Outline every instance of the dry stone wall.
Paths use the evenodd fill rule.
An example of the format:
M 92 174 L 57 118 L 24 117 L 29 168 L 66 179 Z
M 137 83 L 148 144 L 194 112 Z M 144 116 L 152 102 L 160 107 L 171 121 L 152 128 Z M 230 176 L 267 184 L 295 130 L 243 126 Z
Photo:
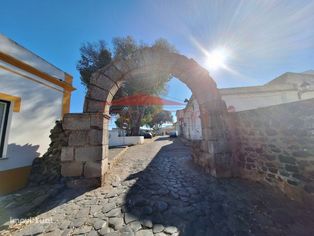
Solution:
M 61 150 L 63 146 L 67 146 L 68 142 L 68 138 L 66 134 L 63 129 L 61 121 L 56 121 L 55 127 L 50 131 L 50 136 L 51 142 L 47 151 L 42 157 L 35 158 L 32 165 L 31 173 L 29 177 L 29 185 L 33 186 L 38 185 L 50 183 L 56 183 L 60 180 L 61 176 L 61 159 L 60 161 L 61 154 Z
M 302 199 L 314 196 L 314 99 L 303 101 L 240 112 L 234 114 L 236 129 L 235 139 L 237 148 L 236 153 L 236 162 L 240 175 L 255 180 L 263 180 L 270 184 L 277 186 L 288 195 L 292 198 Z

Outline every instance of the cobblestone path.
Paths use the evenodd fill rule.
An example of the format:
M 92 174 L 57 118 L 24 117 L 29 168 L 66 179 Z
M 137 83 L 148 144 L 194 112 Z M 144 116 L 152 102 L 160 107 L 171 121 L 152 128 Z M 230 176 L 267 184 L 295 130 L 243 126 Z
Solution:
M 314 235 L 314 215 L 311 209 L 287 198 L 281 193 L 269 186 L 238 179 L 215 179 L 204 173 L 196 166 L 191 161 L 189 148 L 185 146 L 177 139 L 160 138 L 156 141 L 132 147 L 127 150 L 120 159 L 118 164 L 112 169 L 106 186 L 82 194 L 69 200 L 64 200 L 70 197 L 72 191 L 68 190 L 43 206 L 44 213 L 38 215 L 38 219 L 48 219 L 52 221 L 45 224 L 37 222 L 26 225 L 17 231 L 9 233 L 15 235 L 29 235 L 33 234 L 54 235 L 130 235 L 142 236 L 154 235 L 158 236 L 167 235 L 205 236 L 210 235 L 216 236 L 223 235 L 292 235 Z

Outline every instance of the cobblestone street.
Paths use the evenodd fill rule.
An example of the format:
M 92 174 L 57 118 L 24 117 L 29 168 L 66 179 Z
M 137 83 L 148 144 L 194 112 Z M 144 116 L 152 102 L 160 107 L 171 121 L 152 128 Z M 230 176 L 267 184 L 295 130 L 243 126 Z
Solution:
M 185 146 L 179 139 L 170 139 L 166 137 L 159 137 L 155 141 L 131 147 L 122 155 L 116 165 L 111 169 L 107 185 L 103 187 L 81 193 L 69 189 L 47 202 L 39 209 L 42 213 L 36 216 L 40 219 L 47 219 L 51 221 L 45 224 L 37 222 L 21 226 L 14 226 L 17 230 L 7 233 L 15 235 L 34 235 L 38 234 L 49 235 L 136 235 L 140 236 L 159 235 L 184 235 L 188 236 L 223 235 L 314 235 L 314 214 L 312 210 L 294 201 L 288 199 L 280 192 L 269 186 L 238 179 L 216 179 L 202 172 L 191 160 L 189 147 Z

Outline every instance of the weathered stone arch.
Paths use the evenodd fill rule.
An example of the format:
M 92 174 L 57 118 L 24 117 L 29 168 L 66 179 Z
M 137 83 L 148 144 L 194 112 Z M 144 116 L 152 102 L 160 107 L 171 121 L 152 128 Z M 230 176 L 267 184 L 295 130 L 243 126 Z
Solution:
M 69 114 L 64 117 L 64 128 L 69 132 L 69 146 L 62 149 L 62 174 L 66 176 L 101 177 L 107 172 L 108 143 L 108 124 L 110 103 L 123 81 L 137 77 L 159 72 L 168 73 L 179 79 L 189 87 L 200 105 L 203 139 L 194 149 L 194 160 L 214 176 L 223 177 L 231 176 L 231 154 L 228 148 L 228 142 L 226 122 L 224 118 L 226 113 L 226 107 L 221 98 L 215 83 L 209 75 L 208 71 L 203 68 L 193 60 L 176 53 L 171 53 L 165 50 L 153 48 L 146 48 L 136 52 L 130 57 L 118 60 L 99 70 L 92 75 L 84 105 L 84 110 L 82 114 Z

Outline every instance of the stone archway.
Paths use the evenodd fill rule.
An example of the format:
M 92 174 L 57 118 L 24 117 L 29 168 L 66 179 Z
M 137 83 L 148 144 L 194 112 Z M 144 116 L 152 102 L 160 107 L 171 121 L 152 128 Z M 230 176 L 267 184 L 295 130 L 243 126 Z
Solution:
M 220 177 L 227 177 L 231 175 L 232 163 L 231 154 L 229 146 L 228 133 L 225 116 L 227 111 L 226 107 L 220 96 L 215 83 L 209 75 L 208 71 L 203 68 L 193 60 L 179 54 L 153 48 L 145 48 L 137 52 L 131 56 L 114 62 L 96 72 L 92 76 L 85 100 L 83 113 L 77 114 L 68 114 L 64 117 L 63 124 L 64 128 L 69 136 L 68 146 L 62 148 L 61 160 L 62 162 L 62 167 L 61 171 L 63 176 L 79 176 L 87 178 L 96 178 L 103 177 L 107 170 L 108 156 L 108 126 L 110 102 L 124 80 L 131 79 L 139 75 L 143 77 L 148 74 L 162 72 L 168 73 L 179 79 L 189 87 L 197 100 L 200 107 L 203 140 L 194 146 L 194 160 L 213 176 Z

